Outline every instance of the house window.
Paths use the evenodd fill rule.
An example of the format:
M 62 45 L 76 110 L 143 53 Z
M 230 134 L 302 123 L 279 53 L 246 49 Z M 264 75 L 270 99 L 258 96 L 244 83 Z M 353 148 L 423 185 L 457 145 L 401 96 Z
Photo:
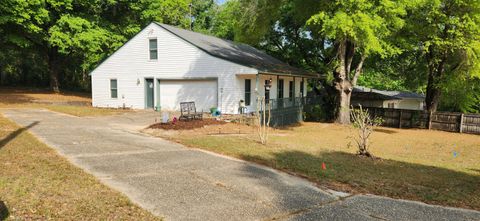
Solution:
M 117 80 L 118 79 L 110 79 L 110 84 L 111 98 L 117 98 L 118 96 Z
M 157 39 L 149 39 L 149 48 L 150 60 L 157 60 L 158 58 L 158 52 L 157 43 Z
M 251 79 L 245 79 L 245 105 L 249 106 L 251 103 Z
M 293 98 L 294 97 L 293 86 L 293 81 L 289 81 L 289 98 Z
M 270 90 L 265 89 L 265 103 L 269 103 L 270 99 Z M 269 80 L 265 80 L 265 85 L 266 85 L 270 84 Z
M 304 83 L 303 79 L 300 83 L 300 91 L 301 97 L 304 97 Z
M 389 103 L 388 104 L 388 108 L 395 108 L 395 103 L 391 102 Z
M 278 84 L 278 98 L 280 99 L 284 97 L 284 81 L 283 79 L 279 79 Z

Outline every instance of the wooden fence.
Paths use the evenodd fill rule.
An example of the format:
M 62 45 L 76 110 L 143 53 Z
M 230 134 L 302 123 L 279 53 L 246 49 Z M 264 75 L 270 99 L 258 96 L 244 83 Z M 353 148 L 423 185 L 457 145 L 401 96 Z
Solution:
M 398 109 L 374 108 L 368 107 L 369 112 L 374 116 L 382 117 L 383 121 L 382 126 L 401 128 L 416 128 L 433 129 L 445 131 L 476 134 L 480 134 L 480 114 L 469 114 L 445 112 L 441 112 L 429 113 L 425 111 Z

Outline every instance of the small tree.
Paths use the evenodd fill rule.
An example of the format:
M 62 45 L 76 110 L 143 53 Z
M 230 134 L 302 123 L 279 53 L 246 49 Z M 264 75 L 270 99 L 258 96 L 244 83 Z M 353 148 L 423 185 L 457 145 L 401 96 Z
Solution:
M 257 130 L 258 136 L 259 134 L 260 142 L 264 145 L 266 145 L 268 139 L 268 135 L 270 122 L 271 111 L 271 107 L 270 103 L 267 103 L 266 100 L 265 96 L 258 96 L 258 93 L 257 95 L 257 105 L 256 110 Z
M 358 136 L 353 138 L 357 144 L 359 149 L 358 154 L 362 156 L 373 157 L 373 156 L 369 151 L 369 137 L 373 132 L 375 127 L 382 123 L 382 119 L 378 117 L 372 117 L 368 111 L 369 110 L 363 109 L 361 105 L 358 110 L 352 107 L 351 113 L 351 117 L 353 122 L 353 127 L 358 130 Z

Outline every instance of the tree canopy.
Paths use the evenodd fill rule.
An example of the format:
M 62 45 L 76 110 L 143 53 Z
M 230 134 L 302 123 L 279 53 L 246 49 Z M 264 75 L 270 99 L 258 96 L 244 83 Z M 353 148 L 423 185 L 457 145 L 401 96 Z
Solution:
M 62 84 L 65 88 L 76 89 L 89 89 L 88 74 L 94 67 L 150 22 L 156 21 L 178 26 L 189 29 L 191 23 L 195 30 L 208 30 L 214 13 L 213 9 L 216 5 L 213 0 L 197 0 L 193 2 L 189 0 L 143 0 L 137 1 L 115 0 L 88 0 L 84 1 L 68 0 L 6 0 L 0 2 L 0 44 L 3 50 L 0 51 L 0 57 L 5 58 L 0 61 L 0 84 L 46 86 L 47 84 L 56 92 Z
M 379 89 L 392 90 L 407 90 L 427 94 L 426 103 L 430 111 L 441 110 L 472 112 L 479 112 L 480 44 L 480 2 L 476 0 L 342 0 L 328 1 L 306 0 L 229 0 L 220 5 L 213 0 L 84 0 L 2 0 L 0 6 L 0 85 L 24 85 L 44 87 L 48 86 L 57 91 L 61 88 L 73 90 L 89 90 L 90 84 L 88 73 L 98 64 L 149 23 L 155 21 L 183 28 L 253 45 L 292 65 L 322 74 L 324 78 L 319 82 L 310 82 L 310 87 L 325 92 L 333 116 L 341 123 L 349 122 L 350 95 L 353 87 L 358 84 Z

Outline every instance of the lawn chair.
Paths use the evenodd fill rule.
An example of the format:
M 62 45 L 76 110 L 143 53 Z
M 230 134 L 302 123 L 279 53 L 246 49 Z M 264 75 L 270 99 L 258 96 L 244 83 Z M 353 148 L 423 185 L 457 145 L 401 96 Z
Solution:
M 179 118 L 179 120 L 184 120 L 201 119 L 203 118 L 203 113 L 201 112 L 197 113 L 196 109 L 195 102 L 181 102 L 180 105 L 181 115 Z
M 190 102 L 190 108 L 191 112 L 189 113 L 193 114 L 193 118 L 196 119 L 201 119 L 199 120 L 203 119 L 203 111 L 199 112 L 197 112 L 195 104 L 195 102 Z

